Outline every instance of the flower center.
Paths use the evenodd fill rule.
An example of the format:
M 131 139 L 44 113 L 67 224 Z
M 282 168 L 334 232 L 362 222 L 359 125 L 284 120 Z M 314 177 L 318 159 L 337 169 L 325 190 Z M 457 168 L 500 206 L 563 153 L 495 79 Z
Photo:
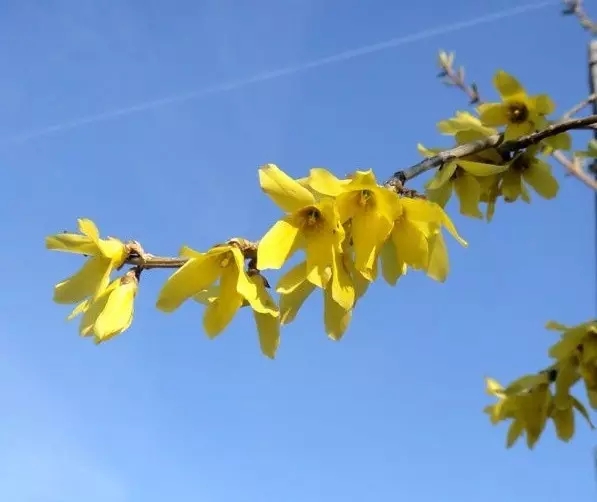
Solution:
M 320 227 L 323 223 L 323 216 L 319 210 L 314 207 L 312 207 L 305 210 L 303 214 L 303 220 L 302 224 L 305 230 L 313 229 L 314 230 Z
M 529 111 L 527 107 L 524 103 L 520 102 L 512 102 L 508 104 L 508 108 L 507 113 L 509 122 L 516 124 L 524 123 L 528 119 L 529 115 Z
M 361 190 L 359 196 L 358 201 L 358 205 L 362 207 L 365 207 L 371 204 L 373 196 L 373 194 L 370 190 L 364 189 L 366 190 Z

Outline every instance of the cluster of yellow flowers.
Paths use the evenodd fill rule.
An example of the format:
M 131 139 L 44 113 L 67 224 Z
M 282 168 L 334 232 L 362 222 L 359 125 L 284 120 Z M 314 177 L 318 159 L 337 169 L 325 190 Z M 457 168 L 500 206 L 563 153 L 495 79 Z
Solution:
M 448 255 L 441 230 L 444 226 L 463 246 L 467 244 L 458 234 L 452 222 L 440 206 L 424 199 L 403 197 L 391 188 L 379 185 L 372 171 L 358 171 L 348 178 L 340 180 L 323 168 L 313 168 L 307 178 L 294 180 L 272 163 L 259 168 L 260 187 L 286 213 L 262 238 L 248 267 L 240 240 L 234 239 L 202 252 L 184 246 L 180 253 L 185 263 L 169 277 L 159 294 L 156 307 L 164 312 L 172 312 L 189 298 L 205 305 L 203 325 L 208 336 L 215 337 L 225 329 L 242 306 L 252 308 L 263 354 L 273 358 L 279 344 L 280 326 L 291 322 L 308 296 L 317 288 L 323 292 L 325 331 L 331 338 L 337 340 L 344 334 L 357 301 L 377 277 L 379 268 L 384 279 L 392 286 L 410 268 L 424 271 L 434 280 L 445 281 L 449 270 Z M 100 239 L 98 230 L 91 220 L 81 219 L 79 223 L 80 234 L 63 233 L 46 238 L 48 249 L 88 255 L 89 259 L 79 272 L 56 286 L 54 300 L 59 303 L 79 303 L 69 318 L 83 313 L 80 330 L 82 335 L 93 335 L 98 343 L 130 327 L 140 268 L 135 268 L 110 283 L 110 274 L 125 264 L 134 248 L 114 238 Z M 282 276 L 275 288 L 280 297 L 278 305 L 267 290 L 268 284 L 260 271 L 281 269 L 292 255 L 299 250 L 304 251 L 305 259 Z
M 461 245 L 467 246 L 443 208 L 454 190 L 460 202 L 460 212 L 469 217 L 484 218 L 478 206 L 486 203 L 486 220 L 492 220 L 497 199 L 530 201 L 527 185 L 544 199 L 556 197 L 558 186 L 548 163 L 536 156 L 558 149 L 571 149 L 569 133 L 560 133 L 524 149 L 503 149 L 501 145 L 549 126 L 547 117 L 555 108 L 547 95 L 529 96 L 516 79 L 500 69 L 493 79 L 502 101 L 477 104 L 478 117 L 464 111 L 438 124 L 440 132 L 455 137 L 456 145 L 483 144 L 471 154 L 449 157 L 426 184 L 427 198 L 406 191 L 400 186 L 378 183 L 372 171 L 357 171 L 343 180 L 322 168 L 312 168 L 306 178 L 293 179 L 272 163 L 259 168 L 260 187 L 284 213 L 257 244 L 235 238 L 202 252 L 183 246 L 177 259 L 164 266 L 177 269 L 162 286 L 156 305 L 160 311 L 171 313 L 191 298 L 204 306 L 203 327 L 210 339 L 222 333 L 243 306 L 252 311 L 262 353 L 273 359 L 279 346 L 281 326 L 292 322 L 309 295 L 319 289 L 323 295 L 325 333 L 334 340 L 340 340 L 349 325 L 355 304 L 379 276 L 392 286 L 410 269 L 422 271 L 436 281 L 445 281 L 450 268 L 442 230 L 446 229 Z M 524 434 L 530 448 L 535 444 L 549 419 L 554 421 L 558 437 L 566 441 L 574 434 L 574 409 L 591 423 L 585 407 L 568 392 L 577 381 L 584 381 L 591 407 L 597 410 L 597 320 L 571 328 L 552 323 L 547 327 L 562 331 L 562 338 L 549 352 L 556 362 L 542 373 L 524 376 L 505 388 L 488 378 L 487 389 L 499 402 L 485 409 L 493 423 L 512 419 L 508 435 L 508 447 Z M 81 315 L 80 335 L 93 337 L 98 344 L 130 328 L 134 311 L 134 303 L 142 270 L 156 266 L 138 243 L 100 237 L 97 226 L 89 219 L 79 219 L 79 233 L 62 233 L 46 238 L 47 249 L 85 255 L 89 259 L 77 273 L 55 286 L 54 299 L 59 304 L 77 304 L 68 319 Z M 297 251 L 302 251 L 305 258 L 281 276 L 274 290 L 280 295 L 277 302 L 268 291 L 270 287 L 262 271 L 282 269 Z M 419 147 L 421 154 L 432 158 L 442 150 Z M 112 280 L 112 274 L 128 263 L 134 267 Z M 497 126 L 506 126 L 500 138 Z
M 586 408 L 578 399 L 570 394 L 571 388 L 580 381 L 584 383 L 590 407 L 597 411 L 597 319 L 572 327 L 568 327 L 552 321 L 547 324 L 546 328 L 561 332 L 561 339 L 550 348 L 549 354 L 556 362 L 549 368 L 537 374 L 526 375 L 516 380 L 505 388 L 496 381 L 488 378 L 486 382 L 487 392 L 497 398 L 497 403 L 484 408 L 493 424 L 508 420 L 511 421 L 507 435 L 507 446 L 511 447 L 520 437 L 525 436 L 529 449 L 534 446 L 544 430 L 549 419 L 553 421 L 558 439 L 569 441 L 573 436 L 575 429 L 575 411 L 585 418 L 591 428 L 594 428 Z
M 479 208 L 480 203 L 486 203 L 486 217 L 489 222 L 494 214 L 497 199 L 501 197 L 507 202 L 513 202 L 519 199 L 530 202 L 527 185 L 543 198 L 550 199 L 556 196 L 559 188 L 558 183 L 552 174 L 550 164 L 536 156 L 541 153 L 550 154 L 554 149 L 568 150 L 572 147 L 569 133 L 561 133 L 545 139 L 539 144 L 505 157 L 496 147 L 446 162 L 426 185 L 428 198 L 445 207 L 454 190 L 459 200 L 461 215 L 477 218 L 484 218 Z M 546 95 L 529 96 L 516 78 L 500 69 L 494 76 L 494 84 L 501 98 L 500 102 L 478 104 L 479 118 L 467 112 L 459 112 L 453 118 L 439 122 L 438 127 L 443 134 L 454 136 L 457 146 L 484 140 L 499 133 L 494 127 L 505 126 L 503 141 L 511 141 L 545 128 L 549 123 L 546 116 L 554 112 L 555 107 L 551 99 Z M 418 144 L 419 151 L 429 158 L 439 153 L 442 149 L 428 149 Z

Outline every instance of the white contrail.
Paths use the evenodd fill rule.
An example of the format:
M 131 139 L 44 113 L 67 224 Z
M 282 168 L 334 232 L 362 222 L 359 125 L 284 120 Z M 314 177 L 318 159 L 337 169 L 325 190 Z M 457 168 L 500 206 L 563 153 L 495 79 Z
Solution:
M 348 60 L 388 49 L 393 48 L 478 25 L 492 22 L 554 5 L 555 0 L 523 5 L 515 8 L 504 10 L 468 20 L 425 30 L 404 36 L 346 51 L 333 55 L 296 65 L 260 73 L 253 76 L 185 93 L 180 93 L 122 108 L 110 110 L 102 113 L 82 117 L 43 128 L 4 138 L 0 140 L 0 146 L 5 146 L 9 144 L 21 143 L 37 138 L 99 122 L 153 109 L 174 103 L 178 103 L 240 88 L 253 84 Z

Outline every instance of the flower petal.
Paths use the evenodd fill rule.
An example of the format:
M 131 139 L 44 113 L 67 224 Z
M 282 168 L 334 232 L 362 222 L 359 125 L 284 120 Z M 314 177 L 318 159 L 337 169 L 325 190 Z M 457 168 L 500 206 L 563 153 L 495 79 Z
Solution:
M 282 209 L 287 212 L 293 212 L 303 207 L 314 203 L 315 199 L 312 193 L 277 167 L 275 164 L 267 164 L 259 168 L 259 179 L 262 190 Z
M 441 231 L 437 231 L 432 237 L 430 237 L 428 242 L 429 248 L 429 260 L 426 272 L 429 277 L 439 282 L 444 282 L 448 276 L 449 270 L 449 261 L 447 249 Z
M 281 294 L 279 302 L 280 310 L 280 322 L 284 325 L 288 324 L 294 320 L 299 310 L 310 294 L 314 291 L 315 287 L 310 281 L 304 281 L 303 283 L 291 292 L 287 294 Z
M 92 220 L 85 218 L 81 218 L 77 220 L 78 222 L 79 231 L 85 236 L 92 240 L 92 241 L 97 242 L 100 238 L 98 229 L 96 225 Z
M 505 125 L 508 123 L 507 107 L 502 103 L 482 103 L 478 107 L 480 118 L 484 125 L 495 127 Z
M 62 233 L 46 237 L 45 242 L 46 248 L 49 250 L 54 250 L 79 254 L 94 255 L 99 252 L 96 243 L 88 237 L 84 235 L 68 233 Z
M 332 340 L 337 341 L 341 339 L 349 325 L 353 311 L 345 309 L 334 300 L 331 293 L 326 289 L 324 292 L 324 326 L 327 334 Z
M 213 338 L 220 334 L 230 323 L 243 303 L 243 298 L 237 291 L 238 271 L 235 266 L 228 266 L 223 268 L 220 280 L 219 296 L 215 301 L 207 306 L 204 313 L 203 322 L 204 330 L 209 338 Z
M 379 254 L 379 251 L 383 243 L 388 237 L 393 227 L 393 221 L 388 219 L 385 215 L 375 210 L 368 210 L 364 211 L 360 211 L 353 216 L 351 229 L 354 252 L 354 261 L 355 267 L 363 276 L 371 281 L 373 280 L 373 270 Z
M 301 284 L 307 280 L 307 266 L 305 260 L 289 270 L 280 278 L 276 287 L 276 291 L 280 294 L 287 294 L 297 289 Z
M 541 94 L 529 98 L 530 103 L 532 108 L 539 114 L 545 116 L 554 113 L 555 109 L 555 104 L 549 96 L 545 94 Z
M 497 165 L 489 164 L 467 160 L 458 160 L 458 165 L 468 173 L 474 176 L 483 177 L 498 174 L 507 170 L 509 165 Z
M 262 353 L 270 359 L 274 359 L 280 343 L 280 322 L 279 318 L 268 314 L 261 313 L 254 311 L 254 317 L 258 333 L 260 346 Z
M 454 188 L 460 203 L 460 213 L 467 216 L 475 218 L 482 219 L 483 215 L 479 208 L 481 189 L 479 183 L 473 176 L 468 175 L 464 175 L 458 177 L 454 182 Z
M 388 284 L 394 286 L 399 278 L 406 273 L 406 265 L 397 252 L 393 239 L 388 239 L 384 244 L 381 249 L 380 257 L 382 266 L 382 275 Z
M 523 171 L 522 176 L 525 182 L 529 184 L 534 189 L 537 194 L 546 199 L 551 199 L 555 197 L 559 190 L 559 185 L 557 181 L 551 173 L 551 167 L 545 162 L 539 159 L 534 159 L 529 167 Z
M 321 194 L 329 196 L 336 196 L 342 192 L 347 183 L 340 180 L 330 172 L 323 168 L 311 168 L 308 179 L 308 184 L 312 189 Z
M 493 83 L 502 99 L 518 95 L 524 95 L 526 94 L 525 90 L 517 79 L 508 73 L 502 70 L 498 70 L 494 76 Z
M 450 182 L 458 166 L 457 162 L 449 162 L 437 170 L 435 176 L 424 186 L 430 190 L 436 190 L 441 187 Z
M 73 304 L 81 302 L 89 296 L 93 295 L 107 287 L 111 270 L 111 262 L 100 256 L 90 258 L 76 274 L 56 285 L 54 291 L 54 302 L 61 304 Z
M 290 215 L 276 222 L 260 240 L 257 251 L 257 262 L 259 270 L 272 269 L 280 269 L 284 264 L 294 253 L 298 248 L 301 243 L 299 229 L 294 215 Z
M 121 333 L 130 327 L 133 318 L 134 310 L 134 301 L 137 291 L 137 281 L 132 281 L 125 284 L 121 284 L 110 293 L 104 308 L 97 318 L 93 326 L 93 332 L 95 336 L 96 343 L 105 341 Z
M 174 272 L 165 282 L 160 292 L 155 306 L 160 310 L 168 313 L 172 312 L 178 308 L 188 299 L 202 291 L 207 289 L 216 281 L 223 271 L 220 262 L 222 258 L 221 254 L 206 254 L 200 257 L 189 259 L 182 267 Z

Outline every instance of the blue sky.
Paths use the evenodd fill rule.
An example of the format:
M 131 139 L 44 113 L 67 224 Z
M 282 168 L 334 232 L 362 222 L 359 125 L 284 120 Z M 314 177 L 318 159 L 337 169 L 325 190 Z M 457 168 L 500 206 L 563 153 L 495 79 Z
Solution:
M 594 500 L 596 490 L 591 455 L 596 439 L 582 422 L 571 445 L 556 442 L 551 426 L 535 451 L 504 449 L 505 428 L 492 428 L 481 411 L 489 401 L 482 388 L 487 373 L 505 381 L 547 365 L 546 349 L 555 338 L 542 327 L 549 318 L 576 324 L 595 314 L 594 211 L 590 191 L 555 168 L 562 187 L 557 201 L 499 206 L 492 224 L 462 218 L 450 206 L 456 225 L 470 244 L 467 250 L 450 241 L 452 273 L 444 285 L 412 272 L 394 289 L 377 284 L 358 307 L 351 328 L 339 344 L 323 335 L 319 297 L 311 300 L 297 320 L 285 330 L 278 358 L 273 362 L 260 355 L 250 314 L 243 312 L 220 338 L 210 342 L 201 331 L 201 308 L 190 304 L 168 316 L 154 310 L 155 297 L 167 273 L 157 271 L 144 275 L 133 328 L 121 337 L 99 347 L 77 337 L 77 325 L 64 322 L 69 310 L 51 303 L 52 286 L 80 266 L 76 258 L 44 251 L 43 236 L 76 226 L 76 217 L 93 217 L 103 234 L 136 239 L 155 254 L 175 254 L 182 243 L 201 249 L 234 235 L 257 239 L 280 214 L 258 188 L 256 167 L 272 161 L 295 176 L 305 175 L 310 167 L 325 166 L 339 175 L 371 166 L 381 179 L 420 160 L 415 145 L 448 146 L 450 141 L 436 133 L 435 123 L 466 107 L 465 97 L 434 79 L 437 49 L 453 50 L 486 97 L 495 97 L 490 77 L 499 68 L 516 74 L 531 92 L 550 92 L 561 112 L 586 96 L 586 35 L 572 19 L 560 18 L 558 2 L 505 19 L 421 39 L 359 57 L 162 106 L 43 134 L 45 128 L 162 98 L 215 87 L 360 47 L 516 7 L 518 0 L 393 2 L 376 0 L 143 1 L 4 1 L 0 18 L 0 164 L 3 170 L 0 203 L 5 238 L 0 251 L 5 287 L 0 322 L 0 499 L 13 502 L 304 501 L 498 501 Z

